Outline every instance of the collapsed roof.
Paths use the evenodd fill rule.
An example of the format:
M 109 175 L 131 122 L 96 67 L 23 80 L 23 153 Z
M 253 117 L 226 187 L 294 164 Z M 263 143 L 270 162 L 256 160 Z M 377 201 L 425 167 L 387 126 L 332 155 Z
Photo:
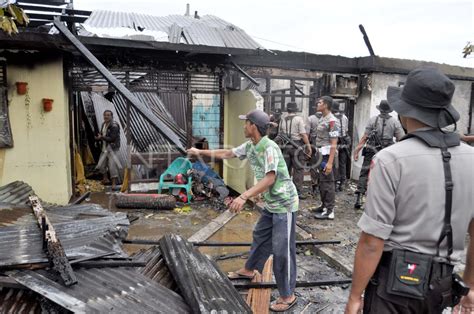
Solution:
M 151 40 L 163 42 L 223 47 L 253 49 L 261 48 L 262 46 L 254 40 L 242 29 L 218 17 L 210 15 L 205 15 L 201 17 L 195 17 L 183 15 L 170 15 L 161 17 L 130 12 L 120 12 L 97 10 L 99 11 L 93 11 L 91 15 L 83 24 L 84 29 L 79 32 L 80 35 L 116 38 L 123 38 L 139 40 Z

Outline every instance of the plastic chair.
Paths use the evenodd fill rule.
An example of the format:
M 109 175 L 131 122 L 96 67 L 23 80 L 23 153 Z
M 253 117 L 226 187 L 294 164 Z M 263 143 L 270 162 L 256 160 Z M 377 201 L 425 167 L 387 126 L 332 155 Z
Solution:
M 174 183 L 174 178 L 178 174 L 182 174 L 187 176 L 187 172 L 192 168 L 191 162 L 187 159 L 182 157 L 178 157 L 170 164 L 166 171 L 162 173 L 160 177 L 158 189 L 158 193 L 161 194 L 162 189 L 166 189 L 170 190 L 174 188 L 185 188 L 187 195 L 188 203 L 190 203 L 192 195 L 191 193 L 192 183 L 192 177 L 190 176 L 186 179 L 188 180 L 186 184 L 178 184 Z M 165 182 L 165 178 L 170 177 L 173 179 L 173 182 Z

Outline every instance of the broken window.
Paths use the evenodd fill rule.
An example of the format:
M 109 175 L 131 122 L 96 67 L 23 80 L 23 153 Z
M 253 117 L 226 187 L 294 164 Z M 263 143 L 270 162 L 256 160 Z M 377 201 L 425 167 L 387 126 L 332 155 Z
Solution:
M 13 141 L 9 119 L 8 112 L 7 92 L 6 73 L 6 65 L 5 61 L 0 60 L 0 148 L 8 148 L 13 147 Z

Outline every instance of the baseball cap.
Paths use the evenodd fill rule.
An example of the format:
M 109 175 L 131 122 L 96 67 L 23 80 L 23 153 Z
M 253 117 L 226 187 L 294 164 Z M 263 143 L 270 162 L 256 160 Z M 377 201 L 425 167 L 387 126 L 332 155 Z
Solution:
M 248 120 L 254 124 L 261 127 L 267 127 L 270 121 L 270 117 L 264 111 L 257 109 L 256 109 L 249 112 L 245 115 L 239 115 L 239 119 L 242 120 Z

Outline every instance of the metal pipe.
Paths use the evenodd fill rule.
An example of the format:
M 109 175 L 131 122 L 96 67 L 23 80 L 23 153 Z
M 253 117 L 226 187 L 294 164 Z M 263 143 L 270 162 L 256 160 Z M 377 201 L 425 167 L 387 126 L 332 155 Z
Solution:
M 191 242 L 194 246 L 203 247 L 240 247 L 238 246 L 244 247 L 251 246 L 252 242 L 226 242 L 228 243 L 220 242 Z M 302 241 L 296 241 L 296 245 L 315 245 L 336 244 L 340 244 L 342 241 L 332 240 L 325 241 L 309 240 Z M 130 239 L 128 240 L 123 240 L 123 244 L 135 244 L 154 245 L 158 245 L 161 243 L 155 240 L 137 239 Z
M 301 287 L 312 287 L 325 286 L 342 285 L 349 284 L 353 281 L 350 279 L 344 279 L 340 280 L 334 280 L 312 281 L 296 281 L 296 287 L 300 288 Z M 277 288 L 277 284 L 274 282 L 233 282 L 234 287 L 238 289 L 244 289 L 259 288 L 263 289 L 272 288 Z

